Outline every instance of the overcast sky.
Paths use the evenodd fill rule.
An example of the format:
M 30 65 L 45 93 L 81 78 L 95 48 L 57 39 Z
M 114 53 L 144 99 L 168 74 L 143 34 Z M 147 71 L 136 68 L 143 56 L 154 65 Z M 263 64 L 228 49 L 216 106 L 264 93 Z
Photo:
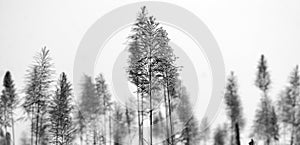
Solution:
M 295 65 L 300 63 L 300 8 L 300 1 L 296 0 L 267 0 L 263 1 L 259 0 L 245 1 L 238 0 L 218 1 L 214 0 L 200 1 L 165 0 L 168 2 L 176 4 L 187 9 L 198 16 L 210 29 L 218 43 L 223 55 L 227 75 L 232 69 L 238 77 L 239 91 L 244 109 L 245 116 L 247 120 L 247 125 L 242 137 L 244 143 L 248 142 L 248 136 L 257 104 L 260 98 L 259 91 L 254 85 L 257 62 L 261 54 L 265 54 L 270 68 L 272 83 L 271 97 L 275 100 L 287 81 L 287 77 Z M 72 82 L 73 64 L 77 48 L 84 34 L 91 25 L 103 15 L 116 8 L 136 1 L 123 0 L 89 1 L 59 1 L 54 0 L 50 1 L 32 0 L 21 1 L 13 0 L 0 0 L 0 76 L 2 77 L 6 70 L 11 70 L 18 91 L 21 92 L 24 87 L 24 79 L 25 71 L 32 62 L 32 57 L 44 46 L 50 49 L 52 58 L 54 59 L 55 67 L 57 74 L 63 71 L 67 73 Z M 198 77 L 201 77 L 201 72 L 207 73 L 207 81 L 209 81 L 209 70 L 204 67 L 208 64 L 203 63 L 203 69 L 197 69 Z M 222 123 L 226 119 L 223 110 L 213 124 Z M 176 40 L 180 34 L 171 28 L 165 28 L 170 30 L 170 38 Z M 17 126 L 17 142 L 23 129 L 20 122 Z M 116 35 L 116 40 L 124 38 L 128 32 L 125 28 L 123 33 Z M 197 64 L 202 60 L 197 60 L 191 57 L 192 61 Z M 210 86 L 199 89 L 205 90 L 209 90 Z M 208 105 L 204 101 L 200 106 Z M 185 50 L 184 46 L 180 45 L 181 49 Z M 121 41 L 118 45 L 125 45 Z M 109 81 L 109 72 L 106 72 L 108 77 Z M 123 50 L 124 47 L 117 47 Z M 190 52 L 186 53 L 190 56 Z M 149 11 L 151 15 L 151 9 Z

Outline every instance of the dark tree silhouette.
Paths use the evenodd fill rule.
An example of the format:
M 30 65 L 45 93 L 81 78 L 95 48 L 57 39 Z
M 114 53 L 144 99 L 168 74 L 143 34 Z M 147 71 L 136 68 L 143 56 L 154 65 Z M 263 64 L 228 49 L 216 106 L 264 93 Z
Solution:
M 55 94 L 51 101 L 49 115 L 50 113 L 50 121 L 51 123 L 49 132 L 50 134 L 50 143 L 57 145 L 70 145 L 72 141 L 74 129 L 72 123 L 72 119 L 71 114 L 73 107 L 71 103 L 72 103 L 72 90 L 70 82 L 67 79 L 66 73 L 62 73 L 58 81 Z
M 7 71 L 4 77 L 3 83 L 4 89 L 2 92 L 0 106 L 4 107 L 4 125 L 6 133 L 7 131 L 7 126 L 11 126 L 12 140 L 13 145 L 15 145 L 15 139 L 14 122 L 15 122 L 14 115 L 14 111 L 16 108 L 18 104 L 18 100 L 14 83 L 12 79 L 11 73 L 8 71 Z

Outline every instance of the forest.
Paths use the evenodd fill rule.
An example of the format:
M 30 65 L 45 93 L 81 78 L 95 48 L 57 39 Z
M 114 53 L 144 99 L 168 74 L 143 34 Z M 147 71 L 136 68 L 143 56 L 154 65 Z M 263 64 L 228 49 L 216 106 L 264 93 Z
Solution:
M 151 145 L 155 144 L 168 145 L 241 145 L 241 136 L 246 123 L 239 91 L 238 79 L 233 70 L 228 74 L 222 95 L 226 109 L 227 121 L 214 128 L 210 127 L 212 123 L 205 117 L 201 120 L 196 118 L 191 106 L 188 90 L 183 84 L 180 78 L 180 71 L 185 67 L 176 65 L 178 58 L 169 44 L 170 39 L 167 32 L 153 16 L 149 15 L 146 7 L 141 7 L 128 37 L 128 67 L 123 70 L 127 72 L 128 81 L 135 86 L 134 96 L 130 97 L 128 101 L 122 104 L 115 100 L 110 91 L 104 75 L 100 72 L 97 76 L 82 75 L 80 95 L 75 97 L 71 80 L 66 73 L 62 72 L 57 76 L 51 55 L 51 51 L 44 46 L 33 58 L 33 63 L 26 69 L 25 88 L 16 88 L 13 76 L 14 72 L 7 71 L 3 77 L 3 82 L 0 100 L 0 145 L 16 145 L 15 128 L 15 122 L 28 122 L 28 128 L 19 140 L 20 145 L 130 145 L 134 144 L 141 145 Z M 253 83 L 260 92 L 261 97 L 253 120 L 247 123 L 252 124 L 252 132 L 246 137 L 250 144 L 260 144 L 271 145 L 281 143 L 292 145 L 300 145 L 300 77 L 298 65 L 292 69 L 287 81 L 276 100 L 271 100 L 270 91 L 272 82 L 266 56 L 261 54 L 258 58 L 256 77 Z M 22 117 L 16 117 L 17 109 L 22 110 Z M 16 90 L 21 90 L 25 95 L 21 97 Z M 287 138 L 282 137 L 283 132 Z

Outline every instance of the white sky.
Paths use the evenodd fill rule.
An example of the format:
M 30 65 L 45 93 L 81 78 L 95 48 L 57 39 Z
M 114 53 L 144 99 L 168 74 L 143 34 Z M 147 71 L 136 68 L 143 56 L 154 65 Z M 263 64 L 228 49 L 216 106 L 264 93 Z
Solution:
M 166 0 L 166 2 L 174 3 L 189 10 L 198 16 L 209 28 L 215 37 L 221 49 L 224 58 L 227 75 L 233 69 L 238 78 L 240 88 L 239 92 L 243 103 L 245 116 L 247 120 L 247 125 L 243 135 L 244 143 L 248 142 L 248 132 L 250 128 L 256 107 L 260 97 L 258 89 L 253 86 L 254 82 L 257 62 L 261 53 L 266 55 L 270 67 L 272 82 L 272 97 L 276 99 L 281 89 L 286 83 L 289 73 L 295 65 L 300 63 L 300 19 L 299 15 L 300 11 L 300 1 L 296 0 L 268 0 L 262 1 L 258 0 L 246 1 L 237 0 L 219 1 L 214 0 L 198 1 Z M 99 18 L 103 15 L 116 8 L 136 1 L 123 0 L 83 1 L 62 1 L 54 0 L 50 1 L 30 0 L 25 1 L 7 0 L 0 0 L 0 77 L 7 70 L 11 70 L 17 88 L 20 92 L 24 86 L 24 79 L 25 71 L 32 62 L 32 58 L 43 46 L 47 46 L 51 51 L 51 55 L 54 60 L 57 75 L 64 70 L 72 80 L 73 64 L 77 48 L 82 37 L 89 27 Z M 222 110 L 214 124 L 221 123 L 226 119 Z M 17 126 L 17 137 L 18 139 L 23 128 L 20 122 Z M 175 30 L 168 33 L 173 33 L 174 39 L 177 37 Z M 209 87 L 200 89 L 209 89 Z

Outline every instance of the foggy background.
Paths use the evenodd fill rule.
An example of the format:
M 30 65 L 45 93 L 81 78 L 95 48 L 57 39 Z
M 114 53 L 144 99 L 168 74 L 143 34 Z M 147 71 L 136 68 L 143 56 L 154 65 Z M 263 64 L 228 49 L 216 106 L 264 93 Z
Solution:
M 198 16 L 208 27 L 217 41 L 223 55 L 227 76 L 232 69 L 238 77 L 239 92 L 244 110 L 244 115 L 246 119 L 246 125 L 245 129 L 242 133 L 241 140 L 243 145 L 248 142 L 248 137 L 253 121 L 254 114 L 258 104 L 260 96 L 260 92 L 254 85 L 256 67 L 261 53 L 266 55 L 271 75 L 272 85 L 270 96 L 275 101 L 283 87 L 287 82 L 287 77 L 295 65 L 300 63 L 300 24 L 299 9 L 300 1 L 296 0 L 292 1 L 271 0 L 261 1 L 257 0 L 253 1 L 241 1 L 237 0 L 221 1 L 193 1 L 167 0 L 164 2 L 169 2 L 180 6 L 187 9 Z M 32 57 L 44 46 L 50 49 L 50 54 L 53 59 L 57 75 L 63 71 L 67 73 L 69 78 L 73 78 L 72 74 L 74 61 L 77 48 L 83 35 L 92 24 L 103 15 L 114 9 L 127 4 L 138 1 L 121 0 L 85 1 L 48 1 L 28 0 L 24 1 L 8 0 L 0 0 L 0 73 L 1 81 L 5 71 L 10 70 L 20 97 L 24 84 L 24 77 L 29 65 L 32 63 Z M 224 109 L 220 109 L 219 115 L 213 123 L 213 127 L 225 121 L 226 118 Z M 21 121 L 16 124 L 16 144 L 18 144 L 23 126 Z M 171 40 L 179 35 L 175 32 L 171 31 L 167 29 Z M 199 101 L 199 110 L 202 110 L 203 106 L 207 105 L 205 101 Z M 192 46 L 187 42 L 185 46 L 180 46 L 183 50 Z M 209 90 L 210 86 L 198 88 L 201 90 Z M 209 73 L 209 70 L 198 70 Z M 201 113 L 196 115 L 201 119 Z M 209 95 L 198 98 L 210 97 Z M 197 63 L 197 59 L 192 61 Z M 151 8 L 149 12 L 151 16 Z

